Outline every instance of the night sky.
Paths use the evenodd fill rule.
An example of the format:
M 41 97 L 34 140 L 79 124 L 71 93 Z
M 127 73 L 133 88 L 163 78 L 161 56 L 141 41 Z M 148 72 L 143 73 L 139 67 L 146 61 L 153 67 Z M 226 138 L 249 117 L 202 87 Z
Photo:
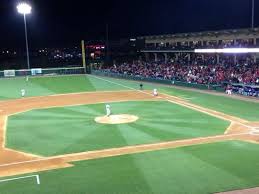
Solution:
M 246 28 L 250 27 L 251 15 L 251 0 L 137 0 L 111 0 L 101 1 L 75 0 L 71 1 L 65 0 L 31 0 L 33 7 L 33 13 L 27 17 L 29 32 L 30 47 L 39 47 L 68 46 L 77 44 L 81 39 L 90 40 L 94 39 L 97 40 L 105 38 L 105 26 L 108 22 L 110 29 L 110 38 L 114 39 L 132 37 L 142 35 L 163 34 L 167 33 L 190 32 L 238 28 Z M 16 48 L 24 46 L 24 32 L 23 17 L 16 12 L 16 5 L 19 0 L 0 0 L 0 48 Z M 256 8 L 255 27 L 259 25 L 259 13 Z M 257 1 L 255 7 L 259 6 Z

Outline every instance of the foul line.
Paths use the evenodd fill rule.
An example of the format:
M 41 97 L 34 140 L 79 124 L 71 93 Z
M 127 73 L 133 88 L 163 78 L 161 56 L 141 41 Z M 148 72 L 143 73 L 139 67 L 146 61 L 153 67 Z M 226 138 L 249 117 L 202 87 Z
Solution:
M 32 176 L 27 176 L 14 178 L 8 179 L 0 180 L 0 183 L 5 182 L 9 182 L 10 181 L 24 179 L 36 177 L 36 181 L 39 186 L 40 184 L 40 179 L 39 175 L 30 175 Z
M 75 160 L 66 160 L 67 157 L 71 157 L 83 155 L 88 154 L 94 154 L 106 152 L 110 152 L 114 151 L 115 154 L 113 154 L 110 156 L 127 155 L 128 153 L 120 154 L 119 155 L 117 151 L 131 148 L 136 153 L 151 151 L 167 149 L 170 149 L 170 147 L 166 148 L 161 147 L 163 148 L 155 149 L 151 146 L 155 146 L 159 147 L 159 145 L 163 145 L 183 143 L 187 143 L 190 141 L 194 141 L 211 140 L 215 139 L 219 141 L 225 141 L 217 138 L 227 138 L 239 136 L 244 135 L 249 135 L 249 133 L 239 133 L 237 134 L 219 135 L 213 136 L 196 138 L 172 141 L 149 144 L 138 145 L 128 146 L 117 148 L 106 149 L 102 150 L 98 150 L 85 152 L 68 154 L 64 155 L 55 156 L 39 159 L 13 163 L 4 164 L 0 165 L 0 169 L 2 167 L 14 166 L 12 165 L 27 164 L 37 162 L 41 162 L 45 161 L 59 159 L 63 159 L 65 163 L 66 162 L 72 162 Z M 149 150 L 145 150 L 143 151 L 135 149 L 137 148 L 145 148 L 147 147 L 151 147 L 151 149 Z M 195 144 L 190 144 L 181 146 L 177 146 L 180 147 L 195 145 L 199 145 L 201 143 L 193 143 Z M 102 157 L 96 157 L 99 158 L 104 158 Z M 128 151 L 131 153 L 133 152 Z M 211 142 L 206 142 L 209 143 Z M 82 161 L 84 160 L 83 158 Z
M 8 117 L 6 114 L 4 117 L 3 115 L 3 119 L 2 132 L 2 137 L 1 148 L 5 148 L 6 138 L 6 133 L 7 123 Z
M 170 149 L 170 147 L 166 148 L 161 148 L 155 149 L 151 147 L 150 148 L 150 150 L 142 150 L 144 151 L 138 150 L 134 150 L 137 148 L 146 148 L 144 147 L 155 146 L 164 145 L 178 143 L 187 143 L 188 141 L 197 140 L 197 141 L 202 140 L 212 140 L 214 139 L 220 141 L 224 141 L 224 139 L 217 139 L 220 138 L 229 138 L 243 135 L 247 135 L 250 133 L 239 133 L 237 134 L 221 135 L 206 137 L 197 138 L 191 139 L 179 140 L 168 142 L 164 142 L 153 144 L 148 144 L 132 146 L 128 146 L 119 148 L 115 148 L 104 150 L 93 151 L 78 153 L 63 155 L 39 159 L 26 161 L 14 163 L 12 163 L 0 165 L 0 167 L 4 167 L 9 166 L 21 164 L 31 163 L 43 161 L 47 161 L 53 159 L 66 159 L 66 157 L 80 156 L 81 155 L 94 153 L 98 153 L 107 151 L 108 152 L 130 148 L 132 148 L 133 153 L 137 153 L 141 152 L 157 150 L 168 149 Z M 114 82 L 101 78 L 95 76 L 91 76 L 104 81 L 114 84 L 122 86 L 122 87 L 137 91 L 137 92 L 146 94 L 152 96 L 154 96 L 152 94 L 147 92 L 138 90 L 134 88 L 126 86 L 125 85 Z M 176 102 L 172 101 L 169 100 L 164 97 L 158 97 L 164 99 L 167 101 L 172 103 L 177 104 Z M 115 152 L 115 154 L 110 156 L 122 155 L 126 155 L 124 154 L 119 154 Z M 189 144 L 192 145 L 197 145 L 200 143 L 195 143 L 193 144 Z M 243 125 L 242 123 L 233 121 L 234 122 Z M 71 162 L 74 160 L 66 161 L 63 162 Z M 185 105 L 187 108 L 191 108 L 191 106 L 189 107 Z M 201 112 L 202 111 L 196 110 L 197 111 Z M 181 105 L 179 102 L 178 103 Z M 101 158 L 103 157 L 98 157 Z
M 192 107 L 188 105 L 184 105 L 168 99 L 164 97 L 159 97 L 169 102 L 183 106 L 188 108 L 191 109 L 195 110 L 199 112 L 205 113 L 214 117 L 220 118 L 219 117 L 224 120 L 227 120 L 232 122 L 237 123 L 250 129 L 253 129 L 253 127 L 246 125 L 240 122 L 231 120 L 232 119 L 227 119 L 223 117 L 216 115 L 216 116 L 211 113 L 204 111 L 204 112 L 198 109 L 199 108 Z M 98 79 L 114 84 L 121 86 L 125 88 L 126 88 L 137 91 L 141 93 L 142 93 L 153 96 L 153 95 L 149 93 L 144 91 L 138 90 L 134 88 L 121 84 L 108 80 L 106 80 L 106 79 L 91 75 L 88 75 L 93 77 L 97 79 Z M 171 96 L 167 94 L 166 94 L 167 96 L 172 97 L 174 96 Z M 180 97 L 179 99 L 181 99 Z M 204 108 L 203 106 L 202 108 Z M 230 114 L 229 116 L 231 116 Z

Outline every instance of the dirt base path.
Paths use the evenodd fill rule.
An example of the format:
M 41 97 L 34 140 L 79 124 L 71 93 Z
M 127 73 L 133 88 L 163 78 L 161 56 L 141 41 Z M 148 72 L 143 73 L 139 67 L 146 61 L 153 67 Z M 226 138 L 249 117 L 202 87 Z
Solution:
M 163 94 L 157 97 L 152 96 L 150 91 L 133 91 L 105 92 L 95 92 L 72 94 L 57 95 L 51 96 L 26 98 L 22 99 L 4 101 L 0 102 L 0 130 L 0 177 L 16 175 L 54 169 L 71 167 L 70 161 L 71 162 L 108 157 L 150 151 L 186 146 L 209 143 L 232 140 L 241 140 L 255 143 L 259 142 L 259 136 L 253 130 L 259 129 L 259 122 L 252 123 L 245 120 L 216 111 L 195 105 L 183 99 Z M 60 107 L 74 105 L 90 104 L 116 102 L 133 101 L 142 101 L 140 100 L 162 101 L 166 101 L 180 105 L 218 118 L 232 122 L 225 134 L 216 136 L 182 140 L 152 144 L 132 146 L 87 152 L 50 157 L 41 157 L 5 148 L 5 138 L 7 117 L 14 114 L 40 108 Z
M 248 189 L 240 190 L 226 192 L 216 193 L 219 194 L 259 194 L 259 187 L 255 188 Z

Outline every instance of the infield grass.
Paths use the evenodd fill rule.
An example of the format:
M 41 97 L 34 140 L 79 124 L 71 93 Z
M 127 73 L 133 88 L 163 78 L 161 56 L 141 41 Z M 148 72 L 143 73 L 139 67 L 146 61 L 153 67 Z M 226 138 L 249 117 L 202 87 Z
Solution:
M 206 194 L 253 187 L 259 186 L 259 159 L 258 155 L 259 149 L 259 145 L 235 141 L 201 145 L 137 154 L 87 161 L 77 162 L 74 167 L 40 173 L 41 182 L 40 186 L 36 185 L 36 180 L 29 179 L 10 182 L 0 184 L 0 194 L 41 194 L 45 193 L 56 194 L 60 193 L 65 194 L 163 194 L 175 193 L 180 194 Z
M 55 108 L 34 110 L 9 117 L 8 121 L 7 136 L 7 147 L 39 155 L 50 156 L 71 153 L 119 147 L 130 145 L 154 143 L 166 141 L 185 139 L 223 134 L 230 123 L 196 111 L 168 102 L 129 102 L 111 103 L 112 110 L 114 114 L 130 114 L 139 116 L 139 120 L 133 123 L 116 125 L 99 124 L 94 121 L 95 117 L 104 115 L 105 104 L 99 104 L 80 106 Z
M 259 145 L 236 141 L 225 142 L 172 149 L 86 161 L 76 162 L 74 167 L 70 168 L 43 172 L 39 173 L 41 178 L 41 185 L 37 186 L 34 180 L 28 179 L 0 184 L 0 194 L 32 194 L 36 193 L 65 194 L 165 194 L 173 193 L 182 194 L 203 194 L 254 187 L 259 186 Z M 136 123 L 106 126 L 93 122 L 94 117 L 104 114 L 104 104 L 89 105 L 36 110 L 14 116 L 9 118 L 7 137 L 7 144 L 12 148 L 46 156 L 130 145 L 159 142 L 164 141 L 222 134 L 228 125 L 226 122 L 180 106 L 166 102 L 126 102 L 124 103 L 112 103 L 112 109 L 117 113 L 125 113 L 137 115 L 141 118 Z M 31 78 L 27 83 L 24 78 L 0 80 L 0 87 L 5 89 L 0 91 L 0 100 L 20 97 L 20 89 L 25 88 L 29 96 L 37 96 L 75 92 L 96 91 L 129 90 L 127 87 L 138 89 L 138 82 L 108 78 L 101 79 L 91 76 L 63 76 L 57 77 Z M 259 121 L 259 103 L 249 102 L 210 94 L 206 94 L 195 91 L 187 91 L 159 85 L 144 83 L 144 89 L 150 89 L 157 88 L 161 92 L 187 99 L 192 103 L 228 114 L 252 121 Z

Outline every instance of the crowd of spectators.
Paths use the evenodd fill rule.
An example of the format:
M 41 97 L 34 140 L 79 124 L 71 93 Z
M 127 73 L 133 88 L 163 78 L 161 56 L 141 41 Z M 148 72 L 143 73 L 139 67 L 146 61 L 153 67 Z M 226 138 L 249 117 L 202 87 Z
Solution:
M 184 81 L 189 83 L 206 84 L 238 83 L 254 85 L 259 85 L 259 64 L 252 63 L 241 63 L 235 64 L 230 61 L 232 60 L 224 60 L 224 62 L 217 64 L 213 58 L 208 57 L 201 61 L 201 59 L 197 57 L 196 59 L 190 62 L 186 62 L 185 58 L 171 61 L 166 63 L 161 61 L 154 62 L 149 62 L 137 61 L 130 63 L 115 64 L 111 67 L 102 70 L 113 73 L 116 73 L 133 76 L 138 76 L 147 78 L 162 79 L 180 81 Z
M 186 50 L 203 49 L 208 48 L 206 49 L 213 48 L 213 49 L 220 48 L 249 48 L 249 47 L 253 48 L 259 45 L 258 40 L 255 46 L 255 44 L 252 39 L 250 40 L 235 40 L 219 41 L 211 41 L 203 42 L 199 41 L 193 42 L 186 42 L 170 43 L 172 44 L 161 42 L 163 43 L 157 44 L 147 44 L 145 49 L 148 50 L 173 50 Z

